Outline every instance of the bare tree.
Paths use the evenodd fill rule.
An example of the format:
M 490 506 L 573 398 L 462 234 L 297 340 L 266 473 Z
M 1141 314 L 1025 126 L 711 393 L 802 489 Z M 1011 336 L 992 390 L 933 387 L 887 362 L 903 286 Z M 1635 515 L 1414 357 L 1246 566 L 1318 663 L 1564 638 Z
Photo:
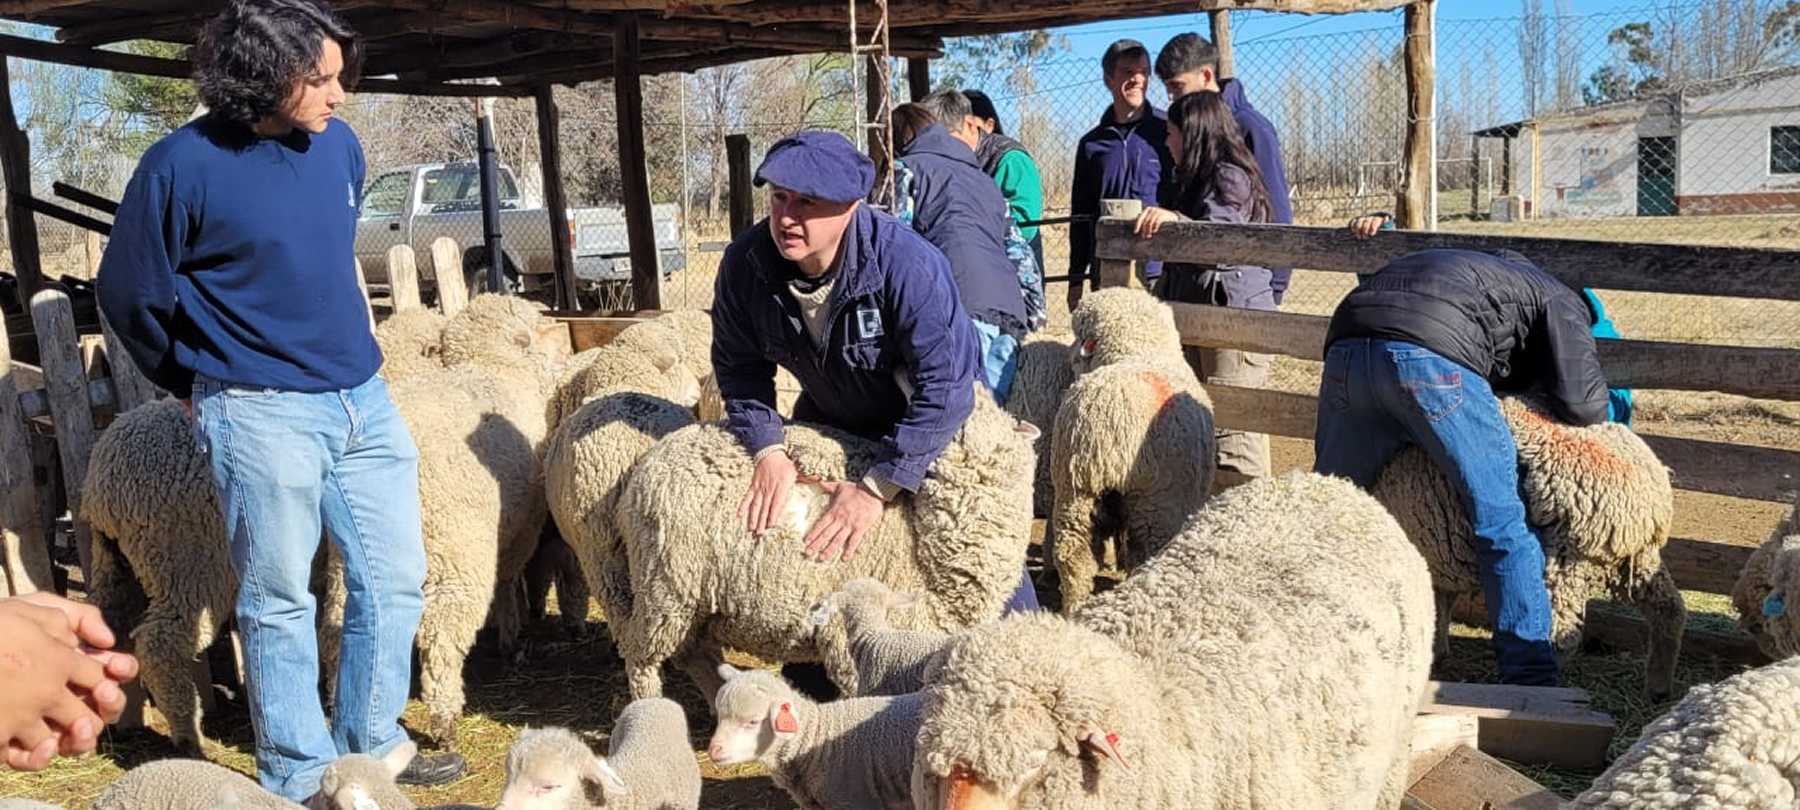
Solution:
M 1543 96 L 1544 74 L 1544 61 L 1547 39 L 1546 29 L 1541 0 L 1521 0 L 1522 12 L 1519 22 L 1518 43 L 1520 73 L 1523 84 L 1524 105 L 1527 117 L 1533 117 L 1538 114 L 1540 102 Z
M 1581 20 L 1572 14 L 1570 0 L 1554 0 L 1554 103 L 1557 110 L 1572 109 L 1581 103 L 1581 57 L 1579 46 Z

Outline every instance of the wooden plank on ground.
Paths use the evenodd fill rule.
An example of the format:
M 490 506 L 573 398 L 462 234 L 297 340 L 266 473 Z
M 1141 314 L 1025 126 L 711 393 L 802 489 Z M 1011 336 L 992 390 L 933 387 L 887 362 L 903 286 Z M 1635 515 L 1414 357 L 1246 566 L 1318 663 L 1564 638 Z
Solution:
M 1412 727 L 1412 737 L 1409 748 L 1410 758 L 1408 785 L 1415 784 L 1460 746 L 1478 747 L 1479 721 L 1475 716 L 1458 714 L 1416 715 Z
M 1106 218 L 1096 221 L 1096 258 L 1180 261 L 1202 264 L 1250 264 L 1369 274 L 1397 257 L 1432 248 L 1517 251 L 1572 287 L 1787 300 L 1800 300 L 1800 251 L 1535 237 L 1396 230 L 1380 232 L 1367 239 L 1352 239 L 1341 226 L 1252 225 L 1186 221 L 1165 224 L 1153 238 L 1141 239 L 1133 235 L 1131 220 Z
M 399 244 L 390 248 L 387 255 L 389 278 L 390 304 L 394 313 L 422 308 L 416 255 L 411 245 Z
M 87 525 L 79 519 L 81 491 L 86 472 L 89 453 L 96 436 L 93 414 L 89 406 L 87 378 L 82 367 L 72 305 L 68 294 L 54 287 L 41 290 L 31 298 L 31 307 L 54 425 L 69 510 L 74 517 L 74 534 L 84 582 L 91 581 L 91 546 Z
M 1603 368 L 1609 385 L 1628 388 L 1709 391 L 1752 397 L 1800 401 L 1800 350 L 1776 348 L 1689 344 L 1654 341 L 1601 339 L 1597 342 Z M 1239 309 L 1187 303 L 1169 304 L 1184 344 L 1276 354 L 1312 361 L 1322 361 L 1330 318 L 1325 316 Z
M 1610 716 L 1590 709 L 1588 693 L 1577 689 L 1438 682 L 1433 681 L 1419 714 L 1475 716 L 1479 723 L 1479 747 L 1483 752 L 1518 762 L 1578 769 L 1595 769 L 1604 765 L 1607 750 L 1616 732 L 1616 724 Z
M 18 385 L 25 374 L 22 365 L 11 362 L 10 340 L 4 321 L 0 318 L 0 535 L 4 536 L 5 570 L 9 596 L 53 589 L 49 545 L 39 507 L 30 439 L 18 397 Z
M 432 242 L 431 249 L 434 282 L 440 311 L 447 317 L 453 317 L 468 304 L 468 288 L 462 272 L 461 248 L 455 240 L 449 237 L 440 237 Z
M 1425 810 L 1557 810 L 1562 800 L 1554 793 L 1488 755 L 1465 746 L 1456 749 L 1440 764 L 1408 789 L 1405 806 Z
M 617 334 L 630 326 L 651 320 L 665 313 L 660 310 L 640 310 L 607 315 L 595 316 L 568 315 L 552 313 L 552 317 L 566 324 L 570 334 L 572 350 L 577 353 L 604 345 L 612 340 Z

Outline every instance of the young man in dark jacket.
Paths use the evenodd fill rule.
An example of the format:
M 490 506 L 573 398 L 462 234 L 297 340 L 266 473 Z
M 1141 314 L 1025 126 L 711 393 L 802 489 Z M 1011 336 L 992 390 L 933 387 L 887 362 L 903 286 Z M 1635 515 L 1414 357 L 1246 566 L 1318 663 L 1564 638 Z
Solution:
M 883 502 L 917 490 L 930 467 L 971 413 L 981 364 L 976 326 L 966 314 L 946 256 L 903 222 L 862 205 L 875 175 L 872 163 L 837 132 L 805 131 L 774 144 L 754 176 L 756 185 L 770 185 L 768 219 L 735 239 L 724 255 L 715 290 L 712 360 L 730 431 L 756 460 L 752 482 L 738 509 L 750 531 L 759 533 L 778 520 L 798 472 L 784 447 L 783 420 L 775 409 L 774 373 L 777 364 L 793 373 L 803 387 L 794 418 L 833 425 L 881 442 L 886 456 L 861 481 L 830 483 L 831 505 L 804 539 L 806 556 L 828 561 L 850 556 L 881 514 Z M 1014 606 L 1036 608 L 1035 596 L 1025 578 Z
M 1607 419 L 1608 393 L 1591 333 L 1589 311 L 1579 294 L 1512 251 L 1428 250 L 1401 257 L 1361 281 L 1337 308 L 1330 323 L 1316 430 L 1316 472 L 1345 476 L 1364 488 L 1372 486 L 1384 465 L 1407 444 L 1421 447 L 1459 492 L 1473 525 L 1481 579 L 1502 682 L 1529 685 L 1555 685 L 1558 665 L 1550 642 L 1551 614 L 1543 573 L 1545 559 L 1519 493 L 1517 450 L 1495 392 L 1534 391 L 1544 397 L 1558 419 L 1585 427 Z
M 1149 206 L 1165 204 L 1175 164 L 1166 147 L 1166 117 L 1146 100 L 1150 63 L 1149 51 L 1137 40 L 1121 39 L 1109 46 L 1102 59 L 1103 78 L 1113 100 L 1096 127 L 1083 136 L 1077 147 L 1070 198 L 1071 214 L 1076 217 L 1099 217 L 1102 199 L 1136 199 Z M 1071 310 L 1077 307 L 1087 284 L 1098 285 L 1098 274 L 1092 271 L 1094 244 L 1092 220 L 1071 223 L 1068 305 Z M 1161 262 L 1146 262 L 1143 269 L 1148 280 L 1160 277 Z
M 353 246 L 365 171 L 361 145 L 347 124 L 334 118 L 356 66 L 357 39 L 341 19 L 314 0 L 235 0 L 202 30 L 193 57 L 199 92 L 211 112 L 162 139 L 145 153 L 125 191 L 98 278 L 99 304 L 132 358 L 150 379 L 189 408 L 218 496 L 238 590 L 234 616 L 244 641 L 245 676 L 259 780 L 272 792 L 298 802 L 312 797 L 327 766 L 342 753 L 385 754 L 408 740 L 398 721 L 410 688 L 412 647 L 422 609 L 426 560 L 422 544 L 417 448 L 377 372 L 382 362 L 356 276 Z M 310 574 L 323 531 L 342 554 L 349 591 L 335 699 L 329 724 L 315 688 L 320 674 Z M 416 756 L 400 778 L 414 784 L 449 782 L 465 769 L 460 756 Z
M 973 320 L 981 344 L 982 377 L 999 402 L 1006 399 L 1017 362 L 1017 347 L 1029 328 L 1018 272 L 1007 253 L 1008 205 L 995 183 L 977 164 L 973 150 L 950 135 L 941 123 L 932 123 L 901 147 L 897 155 L 912 171 L 914 194 L 913 227 L 947 257 L 964 310 Z
M 1038 267 L 1043 268 L 1043 253 L 1039 226 L 1024 224 L 1041 218 L 1043 201 L 1040 169 L 1023 144 L 1004 133 L 990 99 L 981 91 L 965 90 L 957 93 L 967 101 L 969 123 L 961 133 L 952 128 L 952 133 L 975 151 L 978 165 L 992 178 L 1008 202 L 1010 215 L 1019 226 L 1023 238 L 1029 242 Z M 934 109 L 942 122 L 946 116 Z M 929 106 L 934 98 L 929 97 L 925 101 Z

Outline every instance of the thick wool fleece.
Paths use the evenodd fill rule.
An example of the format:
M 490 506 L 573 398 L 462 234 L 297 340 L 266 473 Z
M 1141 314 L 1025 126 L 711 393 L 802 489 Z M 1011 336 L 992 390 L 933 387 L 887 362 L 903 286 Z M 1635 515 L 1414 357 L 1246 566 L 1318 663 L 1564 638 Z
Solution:
M 1074 352 L 1071 365 L 1078 374 L 1131 357 L 1152 356 L 1181 357 L 1180 335 L 1169 306 L 1143 290 L 1126 288 L 1109 288 L 1087 294 L 1071 316 Z
M 610 624 L 637 697 L 661 694 L 660 664 L 682 652 L 699 651 L 711 657 L 722 644 L 772 661 L 814 660 L 817 656 L 808 615 L 811 606 L 852 578 L 867 576 L 922 595 L 918 629 L 952 630 L 996 617 L 1017 584 L 1029 535 L 1033 428 L 1010 417 L 978 389 L 974 412 L 933 466 L 917 494 L 892 501 L 851 559 L 820 562 L 802 557 L 804 531 L 823 514 L 830 499 L 818 486 L 802 482 L 792 490 L 781 524 L 759 539 L 746 532 L 735 510 L 753 475 L 753 463 L 736 439 L 715 424 L 687 427 L 660 440 L 631 470 L 619 509 L 635 597 L 629 621 Z M 824 481 L 858 481 L 881 454 L 878 444 L 839 432 L 794 424 L 787 428 L 787 443 L 801 473 Z M 689 669 L 709 693 L 714 687 L 710 662 Z
M 1773 659 L 1800 655 L 1800 497 L 1793 509 L 1774 530 L 1770 538 L 1750 556 L 1733 588 L 1732 596 L 1741 627 L 1756 638 L 1762 650 Z
M 1654 695 L 1669 695 L 1686 615 L 1680 595 L 1660 556 L 1672 523 L 1672 491 L 1667 470 L 1640 437 L 1616 422 L 1579 428 L 1556 422 L 1545 410 L 1522 398 L 1502 399 L 1502 409 L 1518 448 L 1528 519 L 1538 530 L 1546 556 L 1545 578 L 1553 613 L 1553 640 L 1559 649 L 1570 650 L 1579 642 L 1588 600 L 1604 593 L 1637 605 L 1651 627 L 1646 687 Z M 1406 530 L 1430 566 L 1439 609 L 1438 649 L 1446 649 L 1450 605 L 1459 595 L 1482 593 L 1471 525 L 1458 494 L 1423 451 L 1409 447 L 1388 464 L 1371 490 Z
M 1090 600 L 1071 620 L 1045 615 L 1014 616 L 958 634 L 927 691 L 916 761 L 915 792 L 928 799 L 944 790 L 957 767 L 1030 808 L 1396 808 L 1406 786 L 1410 730 L 1428 678 L 1433 611 L 1426 565 L 1381 505 L 1346 480 L 1294 473 L 1247 483 L 1213 499 L 1169 545 L 1117 588 Z M 1082 753 L 1080 740 L 1091 733 L 1117 735 L 1116 747 L 1134 769 Z
M 876 579 L 864 578 L 853 580 L 826 598 L 813 611 L 818 623 L 816 641 L 825 669 L 845 696 L 870 696 L 907 694 L 924 688 L 928 670 L 940 663 L 950 635 L 937 631 L 896 629 L 892 618 L 916 607 L 915 597 L 897 593 Z
M 1038 428 L 1041 434 L 1036 447 L 1038 463 L 1034 478 L 1033 513 L 1035 517 L 1050 517 L 1053 498 L 1053 483 L 1051 473 L 1051 444 L 1055 421 L 1064 393 L 1076 377 L 1071 362 L 1073 337 L 1066 333 L 1040 331 L 1028 335 L 1017 351 L 1017 366 L 1005 407 L 1008 412 Z
M 910 810 L 914 807 L 909 782 L 921 702 L 920 695 L 850 698 L 822 704 L 806 699 L 778 676 L 770 672 L 753 670 L 741 673 L 721 686 L 714 704 L 720 723 L 766 721 L 779 703 L 790 704 L 798 729 L 794 734 L 779 735 L 759 757 L 773 780 L 803 808 L 880 808 L 884 810 Z
M 93 806 L 94 810 L 214 810 L 219 807 L 237 810 L 302 810 L 302 806 L 269 793 L 249 778 L 233 770 L 200 759 L 165 759 L 150 762 L 133 768 L 110 785 Z
M 449 320 L 437 311 L 428 309 L 416 309 L 395 313 L 375 326 L 374 335 L 383 357 L 380 373 L 387 381 L 392 382 L 442 367 L 441 350 L 441 335 Z
M 1180 530 L 1211 494 L 1216 446 L 1211 400 L 1190 367 L 1177 351 L 1173 356 L 1143 356 L 1126 359 L 1086 372 L 1069 387 L 1057 415 L 1051 453 L 1055 504 L 1046 545 L 1060 577 L 1065 613 L 1075 610 L 1091 595 L 1101 558 L 1098 544 L 1108 534 L 1117 534 L 1119 566 L 1128 571 L 1158 553 Z M 1123 514 L 1105 514 L 1109 496 L 1115 496 Z
M 556 384 L 548 413 L 550 425 L 558 426 L 585 402 L 608 391 L 633 391 L 672 401 L 692 410 L 701 394 L 699 379 L 682 360 L 675 344 L 660 342 L 649 346 L 615 343 L 585 351 L 569 360 Z M 672 330 L 666 330 L 671 341 L 677 336 Z M 652 324 L 642 324 L 631 329 L 638 329 Z
M 1645 727 L 1639 740 L 1572 803 L 1571 807 L 1616 810 L 1788 810 L 1800 804 L 1800 669 L 1800 656 L 1739 674 L 1718 683 L 1696 686 L 1671 710 Z

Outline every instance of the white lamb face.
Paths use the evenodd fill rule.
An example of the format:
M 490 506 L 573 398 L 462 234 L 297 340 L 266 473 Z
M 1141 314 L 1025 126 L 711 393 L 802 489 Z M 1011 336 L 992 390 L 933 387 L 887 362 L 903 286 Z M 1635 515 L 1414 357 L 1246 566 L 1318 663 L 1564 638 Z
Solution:
M 708 755 L 716 764 L 727 766 L 753 761 L 769 751 L 782 738 L 798 732 L 798 723 L 792 704 L 762 681 L 780 681 L 768 673 L 749 673 L 738 670 L 729 664 L 720 664 L 719 672 L 725 683 L 715 696 L 716 729 L 709 744 Z

